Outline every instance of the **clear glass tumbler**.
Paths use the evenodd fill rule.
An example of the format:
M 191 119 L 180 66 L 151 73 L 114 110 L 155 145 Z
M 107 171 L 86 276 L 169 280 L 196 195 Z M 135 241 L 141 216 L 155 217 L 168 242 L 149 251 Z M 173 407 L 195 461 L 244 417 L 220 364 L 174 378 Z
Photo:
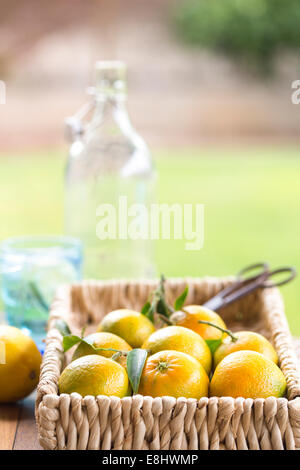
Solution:
M 59 236 L 28 236 L 7 239 L 0 244 L 1 281 L 1 291 L 7 323 L 20 329 L 33 338 L 42 352 L 44 348 L 43 341 L 45 334 L 45 329 L 48 317 L 49 308 L 58 285 L 76 281 L 81 278 L 82 260 L 82 245 L 80 241 L 71 237 Z

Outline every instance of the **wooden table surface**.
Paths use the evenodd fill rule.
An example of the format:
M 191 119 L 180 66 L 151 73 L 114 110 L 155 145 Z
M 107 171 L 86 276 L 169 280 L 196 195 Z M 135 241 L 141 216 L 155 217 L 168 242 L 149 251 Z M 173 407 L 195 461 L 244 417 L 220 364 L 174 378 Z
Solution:
M 22 401 L 16 404 L 0 405 L 0 450 L 33 450 L 42 449 L 38 442 L 36 426 L 34 415 L 35 397 L 35 392 Z
M 0 405 L 0 450 L 40 450 L 43 448 L 39 445 L 34 414 L 35 396 L 35 392 L 24 400 L 16 404 Z M 295 348 L 300 362 L 300 339 L 294 341 Z

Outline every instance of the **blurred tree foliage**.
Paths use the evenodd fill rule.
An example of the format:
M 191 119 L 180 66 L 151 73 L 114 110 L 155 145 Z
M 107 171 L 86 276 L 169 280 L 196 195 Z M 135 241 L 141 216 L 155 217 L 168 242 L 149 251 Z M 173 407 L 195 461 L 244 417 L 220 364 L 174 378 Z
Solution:
M 300 0 L 184 0 L 177 3 L 175 10 L 175 22 L 176 28 L 182 38 L 189 43 L 206 47 L 219 52 L 224 52 L 240 62 L 245 63 L 263 72 L 272 70 L 275 56 L 282 50 L 296 50 L 300 48 Z

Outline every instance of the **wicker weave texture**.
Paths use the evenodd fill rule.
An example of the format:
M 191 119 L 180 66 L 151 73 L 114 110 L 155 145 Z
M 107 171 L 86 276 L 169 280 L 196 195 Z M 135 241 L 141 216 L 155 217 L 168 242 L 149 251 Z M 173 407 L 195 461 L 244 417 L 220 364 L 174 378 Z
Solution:
M 111 281 L 107 282 L 88 282 L 60 288 L 53 303 L 50 315 L 45 354 L 43 360 L 36 404 L 36 414 L 40 443 L 46 449 L 148 449 L 152 450 L 185 449 L 300 449 L 300 376 L 297 367 L 297 361 L 285 316 L 282 299 L 277 288 L 258 291 L 220 312 L 228 326 L 234 330 L 249 329 L 263 333 L 273 342 L 278 354 L 281 368 L 286 378 L 288 386 L 287 398 L 247 399 L 226 397 L 193 399 L 166 397 L 152 398 L 138 395 L 121 399 L 114 397 L 82 397 L 76 393 L 58 395 L 57 383 L 66 359 L 63 353 L 61 334 L 53 327 L 58 318 L 64 318 L 74 331 L 79 331 L 84 325 L 88 325 L 88 330 L 93 331 L 103 316 L 111 310 L 122 307 L 140 309 L 156 285 L 155 281 Z M 167 296 L 172 302 L 188 283 L 189 286 L 187 304 L 201 304 L 231 282 L 230 278 L 222 279 L 212 278 L 194 279 L 172 279 L 167 282 Z

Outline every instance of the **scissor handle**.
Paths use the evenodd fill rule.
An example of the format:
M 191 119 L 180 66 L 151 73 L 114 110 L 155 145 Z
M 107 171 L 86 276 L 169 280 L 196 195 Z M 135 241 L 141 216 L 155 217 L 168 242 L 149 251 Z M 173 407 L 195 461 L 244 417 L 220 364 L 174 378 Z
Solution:
M 207 306 L 213 310 L 216 310 L 218 305 L 221 305 L 222 301 L 226 302 L 225 300 L 226 296 L 228 298 L 231 294 L 244 285 L 250 284 L 251 282 L 258 281 L 259 278 L 261 278 L 261 284 L 266 280 L 269 270 L 269 264 L 266 262 L 260 262 L 247 266 L 238 272 L 236 276 L 236 282 L 228 286 L 218 293 L 215 297 L 210 299 Z M 255 275 L 247 277 L 244 276 L 245 273 L 248 273 L 260 267 L 260 271 L 255 273 Z M 216 296 L 218 299 L 214 300 Z
M 264 288 L 271 288 L 281 286 L 288 283 L 296 277 L 297 273 L 296 269 L 293 267 L 283 267 L 274 270 L 268 273 L 267 279 L 262 282 L 261 287 Z M 289 272 L 290 274 L 287 278 L 283 280 L 276 283 L 277 282 L 268 282 L 269 279 L 275 275 L 276 275 L 285 272 Z
M 252 265 L 245 268 L 238 273 L 236 282 L 228 286 L 206 302 L 204 305 L 211 309 L 216 311 L 249 294 L 259 288 L 270 288 L 283 285 L 289 282 L 295 278 L 297 273 L 295 267 L 284 267 L 269 271 L 267 263 L 258 263 L 253 265 Z M 290 275 L 285 279 L 276 283 L 267 281 L 276 274 L 289 271 Z M 246 279 L 242 277 L 245 273 L 258 268 L 262 268 L 260 273 Z
M 236 276 L 238 281 L 249 281 L 257 278 L 263 274 L 269 271 L 269 264 L 266 262 L 261 262 L 251 265 L 247 266 L 238 272 Z M 246 277 L 245 278 L 245 274 L 258 269 L 261 268 L 261 271 L 256 272 L 256 274 L 252 276 Z

